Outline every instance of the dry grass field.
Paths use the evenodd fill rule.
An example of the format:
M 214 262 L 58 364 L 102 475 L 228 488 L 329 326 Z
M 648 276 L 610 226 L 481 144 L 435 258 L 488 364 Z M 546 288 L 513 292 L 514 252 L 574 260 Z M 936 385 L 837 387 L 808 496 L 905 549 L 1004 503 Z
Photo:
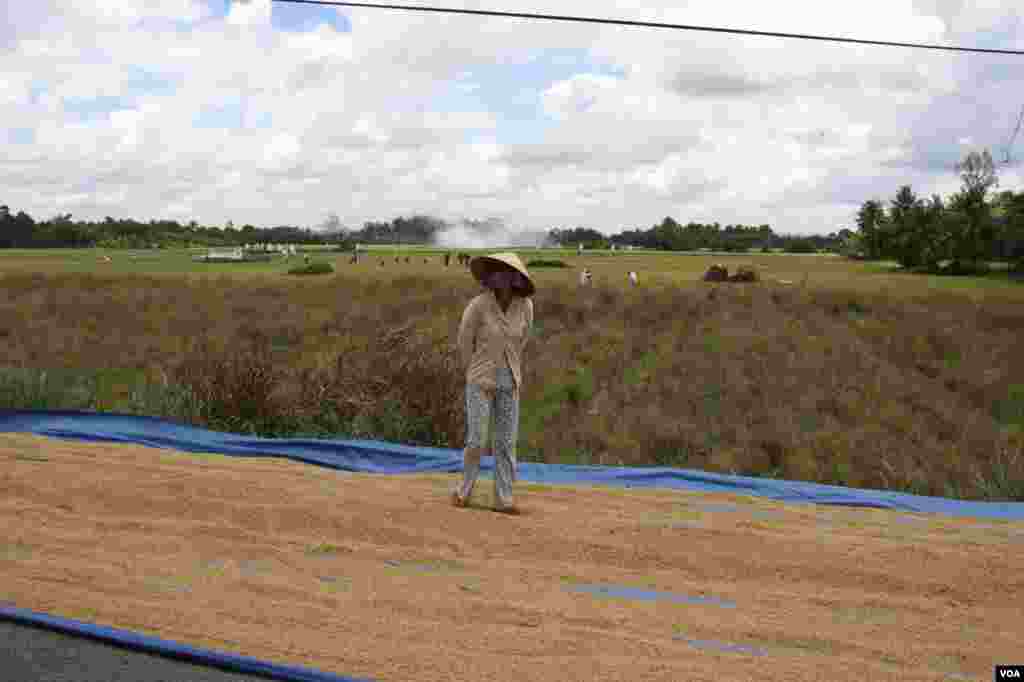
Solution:
M 985 278 L 936 277 L 895 273 L 891 264 L 853 262 L 830 256 L 583 253 L 516 249 L 523 260 L 560 258 L 572 268 L 535 268 L 537 326 L 525 356 L 519 454 L 521 460 L 637 466 L 673 466 L 973 499 L 1024 501 L 1024 286 L 999 273 Z M 0 407 L 69 408 L 148 414 L 215 429 L 269 436 L 365 437 L 458 448 L 463 442 L 463 381 L 452 346 L 462 310 L 479 289 L 464 266 L 443 267 L 438 250 L 402 250 L 401 255 L 375 250 L 354 266 L 345 254 L 321 252 L 313 260 L 333 263 L 334 274 L 304 277 L 286 275 L 287 263 L 200 264 L 186 251 L 121 252 L 92 250 L 10 251 L 0 253 L 0 367 Z M 752 284 L 707 284 L 699 278 L 712 262 L 755 265 L 764 279 Z M 575 281 L 582 266 L 594 272 L 594 286 L 582 290 Z M 641 285 L 630 288 L 625 275 L 637 270 Z

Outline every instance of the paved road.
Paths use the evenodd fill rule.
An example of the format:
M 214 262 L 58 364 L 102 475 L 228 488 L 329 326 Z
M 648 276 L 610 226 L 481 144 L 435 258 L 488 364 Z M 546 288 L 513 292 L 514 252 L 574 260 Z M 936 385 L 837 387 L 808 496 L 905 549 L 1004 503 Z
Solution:
M 265 682 L 272 678 L 231 672 L 113 646 L 98 641 L 0 620 L 0 680 L 7 682 Z

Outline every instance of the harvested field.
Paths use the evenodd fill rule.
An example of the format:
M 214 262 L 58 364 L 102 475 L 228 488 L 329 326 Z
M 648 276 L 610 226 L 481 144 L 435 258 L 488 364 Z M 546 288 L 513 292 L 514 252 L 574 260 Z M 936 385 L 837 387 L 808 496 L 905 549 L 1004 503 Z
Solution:
M 1024 325 L 1024 287 L 1002 279 L 929 277 L 883 273 L 880 266 L 821 256 L 744 255 L 735 262 L 754 265 L 765 281 L 711 284 L 698 281 L 710 263 L 730 260 L 720 256 L 542 253 L 574 264 L 573 269 L 537 269 L 537 327 L 526 353 L 519 458 L 546 462 L 673 466 L 973 499 L 1023 499 L 1024 355 L 1014 351 Z M 453 337 L 466 302 L 479 291 L 464 267 L 420 263 L 377 265 L 393 255 L 372 251 L 358 264 L 347 263 L 345 254 L 319 254 L 337 270 L 334 275 L 288 278 L 284 262 L 215 266 L 200 275 L 184 252 L 161 254 L 163 274 L 108 273 L 80 253 L 0 254 L 5 296 L 0 313 L 5 342 L 0 348 L 0 392 L 7 406 L 75 407 L 161 416 L 221 430 L 270 436 L 304 435 L 373 437 L 414 444 L 462 447 L 462 380 L 452 352 Z M 595 272 L 595 286 L 583 292 L 575 285 L 576 264 Z M 630 288 L 624 274 L 638 270 L 643 284 Z

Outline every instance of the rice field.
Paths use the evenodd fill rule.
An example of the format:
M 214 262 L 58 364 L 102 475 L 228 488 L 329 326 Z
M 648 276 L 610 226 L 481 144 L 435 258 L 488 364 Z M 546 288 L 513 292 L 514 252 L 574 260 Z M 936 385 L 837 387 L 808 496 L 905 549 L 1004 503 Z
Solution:
M 959 278 L 899 273 L 894 264 L 850 261 L 830 255 L 609 252 L 513 248 L 527 264 L 536 259 L 563 260 L 570 268 L 532 268 L 537 287 L 535 333 L 526 351 L 518 453 L 520 460 L 638 466 L 672 466 L 975 499 L 1024 499 L 1024 360 L 1018 344 L 1024 324 L 1024 287 L 1005 273 Z M 207 249 L 138 251 L 66 250 L 0 251 L 0 273 L 5 295 L 0 306 L 0 406 L 48 409 L 72 407 L 176 418 L 209 428 L 268 436 L 363 437 L 455 448 L 463 444 L 462 377 L 451 346 L 463 308 L 480 289 L 463 265 L 442 266 L 443 248 L 372 248 L 354 265 L 349 254 L 308 247 L 311 261 L 329 263 L 334 272 L 311 277 L 287 274 L 305 255 L 246 263 L 195 263 L 193 256 Z M 749 284 L 701 282 L 701 275 L 714 262 L 757 267 L 763 281 Z M 586 266 L 593 274 L 593 286 L 578 287 L 578 271 Z M 639 287 L 626 281 L 631 269 L 639 274 Z

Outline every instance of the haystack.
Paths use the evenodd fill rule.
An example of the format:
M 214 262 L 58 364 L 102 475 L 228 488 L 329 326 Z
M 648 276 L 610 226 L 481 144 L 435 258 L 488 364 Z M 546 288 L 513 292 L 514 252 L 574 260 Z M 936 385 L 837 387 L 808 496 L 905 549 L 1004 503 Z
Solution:
M 708 269 L 703 277 L 703 281 L 710 282 L 723 282 L 728 281 L 729 277 L 728 270 L 723 264 L 714 264 Z
M 750 265 L 741 265 L 735 274 L 729 277 L 729 282 L 755 282 L 759 281 L 759 277 L 755 268 Z

